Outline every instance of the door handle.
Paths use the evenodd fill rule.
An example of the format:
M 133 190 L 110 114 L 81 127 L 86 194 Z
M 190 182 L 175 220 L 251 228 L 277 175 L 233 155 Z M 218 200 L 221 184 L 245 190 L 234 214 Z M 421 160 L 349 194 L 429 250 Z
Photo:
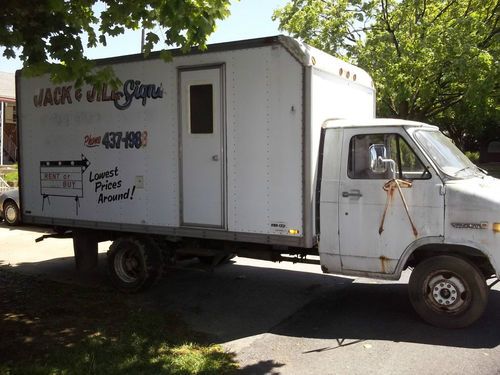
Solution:
M 342 197 L 346 198 L 351 197 L 355 197 L 359 198 L 363 196 L 359 190 L 352 190 L 349 192 L 342 192 Z
M 212 158 L 213 161 L 219 161 L 219 156 L 217 155 L 213 155 Z

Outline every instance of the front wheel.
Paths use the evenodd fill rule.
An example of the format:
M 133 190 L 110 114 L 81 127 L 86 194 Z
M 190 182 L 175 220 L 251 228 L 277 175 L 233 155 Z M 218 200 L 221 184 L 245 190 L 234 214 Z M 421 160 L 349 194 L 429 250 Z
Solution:
M 133 293 L 146 289 L 156 283 L 159 279 L 161 275 L 162 264 L 161 257 L 161 251 L 154 242 L 145 238 L 124 237 L 120 238 L 113 242 L 107 255 L 107 262 L 110 278 L 115 287 L 122 292 Z
M 483 274 L 475 265 L 465 259 L 456 256 L 442 255 L 429 258 L 418 264 L 410 276 L 409 285 L 409 294 L 412 305 L 421 318 L 434 326 L 446 328 L 462 328 L 468 326 L 474 322 L 481 316 L 485 309 L 488 297 L 488 289 Z

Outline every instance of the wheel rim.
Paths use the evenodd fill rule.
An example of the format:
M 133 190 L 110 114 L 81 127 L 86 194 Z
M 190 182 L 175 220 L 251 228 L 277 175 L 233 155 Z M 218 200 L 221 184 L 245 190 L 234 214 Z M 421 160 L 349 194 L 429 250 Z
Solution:
M 15 222 L 17 216 L 15 208 L 11 205 L 9 205 L 6 207 L 5 216 L 6 220 L 11 223 L 14 222 Z
M 140 255 L 137 249 L 130 248 L 123 251 L 121 251 L 115 256 L 114 261 L 114 266 L 116 274 L 121 280 L 127 283 L 133 283 L 139 280 L 141 277 L 143 269 Z
M 471 294 L 464 280 L 457 275 L 448 271 L 436 271 L 426 279 L 425 285 L 426 289 L 425 293 L 426 301 L 433 309 L 453 313 L 458 313 L 464 310 L 470 304 Z

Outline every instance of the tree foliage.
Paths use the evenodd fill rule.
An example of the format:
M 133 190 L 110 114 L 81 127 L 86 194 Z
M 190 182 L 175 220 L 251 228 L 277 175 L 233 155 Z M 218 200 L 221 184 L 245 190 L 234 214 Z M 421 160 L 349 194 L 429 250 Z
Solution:
M 84 56 L 84 47 L 106 46 L 106 39 L 121 34 L 127 29 L 137 29 L 142 28 L 153 30 L 156 26 L 167 30 L 162 36 L 152 31 L 146 33 L 144 51 L 147 55 L 162 39 L 166 45 L 178 45 L 185 51 L 194 46 L 204 48 L 208 36 L 214 31 L 216 20 L 225 18 L 229 13 L 229 0 L 36 0 L 3 0 L 0 12 L 0 45 L 4 47 L 3 55 L 8 58 L 16 57 L 16 50 L 21 49 L 19 56 L 22 61 L 26 73 L 35 75 L 49 73 L 55 81 L 66 81 L 76 79 L 78 83 L 113 79 L 113 74 L 109 69 L 95 70 L 92 63 Z
M 463 146 L 469 138 L 480 138 L 486 132 L 500 134 L 498 97 L 499 87 L 499 33 L 500 6 L 498 0 L 293 0 L 276 11 L 274 17 L 279 20 L 281 28 L 315 46 L 355 63 L 369 72 L 375 81 L 378 94 L 378 115 L 433 122 L 441 125 L 455 141 Z

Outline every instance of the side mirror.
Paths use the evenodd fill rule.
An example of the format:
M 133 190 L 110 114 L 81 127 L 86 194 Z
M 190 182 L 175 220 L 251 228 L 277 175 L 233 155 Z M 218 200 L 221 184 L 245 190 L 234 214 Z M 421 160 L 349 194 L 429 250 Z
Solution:
M 387 151 L 385 145 L 381 144 L 374 144 L 369 147 L 369 152 L 370 168 L 373 173 L 378 174 L 382 174 L 387 172 L 387 163 L 383 161 L 386 160 L 387 155 Z

